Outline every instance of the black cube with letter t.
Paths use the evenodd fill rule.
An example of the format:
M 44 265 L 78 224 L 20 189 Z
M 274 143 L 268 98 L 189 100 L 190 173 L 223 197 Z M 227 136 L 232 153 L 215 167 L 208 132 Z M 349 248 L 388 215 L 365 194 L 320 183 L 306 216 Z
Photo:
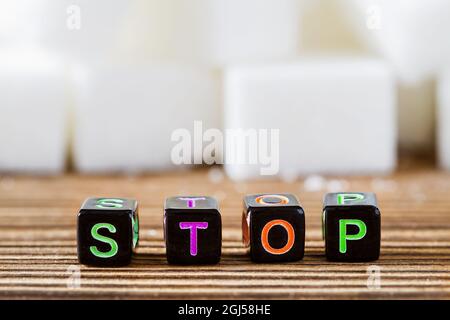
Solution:
M 166 247 L 166 253 L 167 259 L 170 264 L 182 264 L 186 265 L 205 264 L 215 264 L 220 262 L 222 241 L 222 223 L 217 200 L 211 197 L 203 196 L 178 196 L 166 199 L 164 211 L 164 231 Z

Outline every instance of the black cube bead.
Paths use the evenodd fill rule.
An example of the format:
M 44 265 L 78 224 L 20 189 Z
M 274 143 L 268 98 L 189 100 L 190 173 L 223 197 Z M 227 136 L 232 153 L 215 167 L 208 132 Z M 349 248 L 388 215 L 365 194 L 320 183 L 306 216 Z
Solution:
M 345 193 L 330 193 L 325 196 L 323 210 L 323 232 L 325 241 L 326 253 L 327 259 L 331 261 L 350 262 L 365 262 L 377 260 L 380 254 L 381 230 L 381 219 L 375 194 L 371 193 L 347 192 Z
M 250 247 L 250 256 L 252 261 L 257 262 L 288 262 L 301 260 L 304 256 L 305 234 L 305 214 L 296 197 L 290 194 L 257 194 L 244 197 L 244 208 L 242 221 L 243 237 L 244 246 Z
M 221 256 L 222 226 L 221 217 L 218 206 L 218 202 L 214 198 L 205 196 L 180 196 L 168 198 L 165 203 L 164 218 L 164 229 L 166 248 L 167 261 L 172 264 L 215 264 L 219 262 Z
M 90 198 L 85 201 L 80 210 L 78 216 L 78 258 L 80 263 L 88 265 L 104 267 L 112 267 L 128 265 L 131 261 L 134 250 L 138 244 L 139 234 L 139 229 L 138 206 L 137 201 L 128 199 L 116 198 Z

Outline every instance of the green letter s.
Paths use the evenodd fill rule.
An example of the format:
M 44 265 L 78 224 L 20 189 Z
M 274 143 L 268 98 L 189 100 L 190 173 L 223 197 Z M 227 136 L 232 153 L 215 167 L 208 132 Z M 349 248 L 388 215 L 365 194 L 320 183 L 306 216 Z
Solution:
M 91 234 L 93 238 L 99 241 L 109 244 L 112 248 L 107 252 L 102 252 L 98 250 L 96 246 L 91 246 L 90 249 L 91 253 L 95 256 L 101 258 L 110 258 L 114 256 L 118 253 L 118 245 L 116 241 L 110 238 L 98 234 L 98 230 L 104 228 L 108 229 L 109 232 L 114 233 L 116 232 L 116 229 L 114 225 L 107 223 L 98 223 L 93 226 L 91 230 Z
M 346 253 L 347 251 L 347 240 L 359 240 L 365 237 L 365 236 L 367 232 L 367 227 L 365 223 L 363 221 L 355 219 L 341 219 L 343 220 L 339 220 L 339 249 L 340 253 Z M 359 228 L 359 232 L 357 234 L 353 235 L 347 235 L 347 225 L 354 225 L 358 227 Z

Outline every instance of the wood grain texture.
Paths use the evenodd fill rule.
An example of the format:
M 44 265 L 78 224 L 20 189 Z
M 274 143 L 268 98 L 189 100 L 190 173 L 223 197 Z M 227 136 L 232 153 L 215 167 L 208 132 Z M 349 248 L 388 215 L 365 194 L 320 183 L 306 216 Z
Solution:
M 49 178 L 23 177 L 0 177 L 0 298 L 71 298 L 96 299 L 144 298 L 209 299 L 213 298 L 236 299 L 304 299 L 315 298 L 324 299 L 397 298 L 450 299 L 450 175 L 436 170 L 426 165 L 406 166 L 393 176 L 378 178 L 365 177 L 314 179 L 291 182 L 267 181 L 244 183 L 233 183 L 224 178 L 219 169 L 130 177 L 99 177 L 70 175 Z M 255 264 L 250 262 L 241 243 L 240 219 L 243 194 L 260 192 L 291 192 L 299 197 L 306 212 L 306 253 L 304 261 L 285 264 Z M 131 266 L 115 269 L 104 269 L 81 266 L 76 261 L 76 215 L 81 202 L 89 196 L 131 197 L 140 201 L 141 239 L 138 253 Z M 373 191 L 377 193 L 382 214 L 382 255 L 380 260 L 372 263 L 332 263 L 325 260 L 323 242 L 321 236 L 321 209 L 323 193 L 338 189 L 349 191 Z M 220 200 L 223 223 L 223 255 L 221 263 L 215 266 L 186 267 L 170 266 L 166 264 L 162 228 L 162 208 L 165 197 L 186 194 L 215 196 Z M 368 267 L 380 267 L 381 277 L 381 288 L 368 287 Z M 81 275 L 80 288 L 73 273 L 78 267 Z

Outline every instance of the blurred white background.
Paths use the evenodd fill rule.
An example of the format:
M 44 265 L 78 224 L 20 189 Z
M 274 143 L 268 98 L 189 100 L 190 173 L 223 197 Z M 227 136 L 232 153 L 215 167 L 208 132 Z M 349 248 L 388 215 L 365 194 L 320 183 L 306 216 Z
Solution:
M 204 128 L 233 128 L 280 129 L 280 174 L 293 176 L 315 173 L 363 174 L 388 173 L 396 169 L 398 150 L 412 154 L 432 154 L 437 151 L 440 166 L 450 169 L 450 77 L 446 70 L 450 70 L 450 2 L 445 0 L 0 0 L 0 172 L 60 173 L 70 168 L 80 172 L 95 173 L 157 171 L 175 168 L 170 156 L 174 144 L 170 136 L 178 127 L 193 130 L 194 121 L 201 120 Z M 234 178 L 254 178 L 253 168 L 229 165 L 226 171 Z

